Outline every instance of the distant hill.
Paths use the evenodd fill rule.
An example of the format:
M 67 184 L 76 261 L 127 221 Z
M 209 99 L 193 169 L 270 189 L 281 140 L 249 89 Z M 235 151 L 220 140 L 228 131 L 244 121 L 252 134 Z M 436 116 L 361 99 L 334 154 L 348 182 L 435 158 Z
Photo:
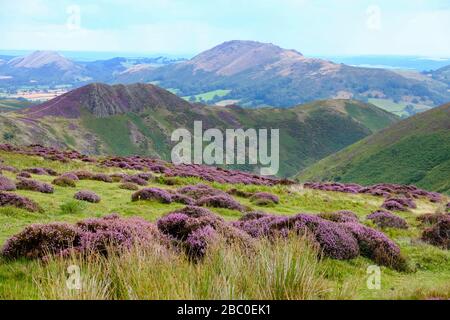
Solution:
M 272 44 L 249 41 L 229 41 L 204 52 L 188 61 L 170 65 L 146 71 L 146 76 L 141 75 L 141 80 L 154 81 L 166 88 L 176 88 L 181 96 L 191 96 L 215 90 L 230 90 L 229 94 L 221 99 L 238 100 L 241 106 L 256 106 L 267 105 L 277 107 L 286 107 L 319 99 L 342 98 L 350 98 L 364 100 L 371 98 L 390 99 L 391 101 L 406 102 L 414 101 L 418 104 L 424 104 L 432 106 L 441 104 L 450 100 L 449 85 L 440 81 L 427 78 L 406 76 L 390 70 L 354 67 L 343 64 L 338 64 L 325 60 L 306 57 L 297 51 L 284 49 Z M 121 80 L 127 82 L 126 76 Z
M 450 85 L 450 65 L 448 65 L 432 72 L 431 73 L 432 77 L 436 80 L 444 82 Z
M 385 182 L 408 184 L 415 184 L 420 187 L 436 191 L 450 193 L 450 103 L 417 115 L 397 123 L 386 129 L 382 130 L 367 138 L 358 142 L 339 152 L 324 159 L 308 168 L 299 174 L 298 179 L 302 181 L 328 180 L 346 182 L 354 182 L 364 184 L 371 184 Z
M 70 147 L 88 154 L 147 155 L 169 159 L 173 144 L 170 140 L 171 133 L 178 128 L 187 128 L 192 131 L 194 121 L 203 121 L 203 129 L 212 128 L 226 129 L 231 128 L 280 128 L 280 175 L 289 176 L 325 157 L 397 121 L 397 117 L 372 105 L 350 100 L 337 100 L 321 101 L 286 109 L 244 109 L 238 106 L 220 107 L 211 107 L 190 103 L 163 89 L 149 84 L 117 85 L 92 84 L 72 91 L 40 105 L 32 107 L 19 113 L 0 115 L 0 141 L 19 144 L 36 143 L 61 147 Z M 252 170 L 250 167 L 243 166 L 239 169 Z

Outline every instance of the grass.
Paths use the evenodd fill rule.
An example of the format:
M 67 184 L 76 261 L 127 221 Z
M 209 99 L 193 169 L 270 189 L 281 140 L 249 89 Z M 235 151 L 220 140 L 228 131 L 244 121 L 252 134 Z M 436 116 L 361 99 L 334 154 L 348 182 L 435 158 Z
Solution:
M 384 230 L 401 248 L 411 269 L 407 272 L 398 272 L 385 267 L 381 268 L 381 290 L 371 290 L 367 288 L 367 269 L 374 262 L 362 257 L 348 261 L 340 261 L 324 258 L 319 260 L 316 248 L 306 239 L 291 238 L 273 243 L 259 242 L 254 252 L 250 254 L 237 247 L 215 247 L 202 263 L 193 264 L 183 255 L 159 248 L 142 249 L 137 248 L 121 256 L 113 256 L 107 260 L 99 257 L 84 259 L 75 256 L 68 260 L 53 260 L 46 264 L 28 260 L 10 261 L 0 260 L 0 299 L 422 299 L 435 297 L 448 298 L 450 278 L 450 252 L 423 243 L 418 241 L 422 228 L 415 219 L 420 214 L 442 210 L 442 205 L 419 200 L 417 209 L 397 214 L 406 219 L 410 226 L 408 230 Z M 138 216 L 153 222 L 163 215 L 183 206 L 178 204 L 162 204 L 154 202 L 131 202 L 132 191 L 118 189 L 119 183 L 106 183 L 95 181 L 79 181 L 76 188 L 55 187 L 55 194 L 49 195 L 28 191 L 16 191 L 39 203 L 44 209 L 42 213 L 32 213 L 9 207 L 0 207 L 0 244 L 30 224 L 63 221 L 71 223 L 90 217 L 98 217 L 117 212 L 125 217 Z M 261 210 L 280 215 L 291 215 L 301 212 L 318 213 L 348 209 L 354 211 L 363 223 L 370 224 L 365 217 L 381 205 L 382 198 L 364 195 L 356 195 L 303 189 L 300 185 L 271 187 L 261 186 L 228 185 L 213 183 L 214 187 L 224 190 L 234 187 L 242 191 L 268 191 L 280 197 L 280 204 L 269 207 L 260 207 L 241 197 L 235 197 L 239 202 L 255 210 Z M 0 157 L 8 165 L 13 165 L 21 169 L 29 167 L 48 167 L 61 172 L 79 169 L 105 173 L 126 172 L 119 169 L 103 168 L 92 164 L 75 161 L 64 163 L 47 161 L 40 158 L 0 152 Z M 67 267 L 73 264 L 81 268 L 83 290 L 67 290 Z M 92 190 L 101 196 L 102 200 L 98 205 L 73 200 L 73 195 L 80 189 Z M 232 210 L 211 208 L 212 211 L 230 221 L 238 219 L 243 213 Z M 197 184 L 199 179 L 179 178 L 179 184 Z M 177 188 L 164 185 L 162 179 L 152 182 L 151 186 L 162 188 Z M 33 175 L 33 179 L 51 183 L 53 177 Z M 7 177 L 14 178 L 13 174 L 3 172 Z
M 207 92 L 200 94 L 194 95 L 195 101 L 196 102 L 207 102 L 213 100 L 216 96 L 221 98 L 228 95 L 231 91 L 232 90 L 228 90 L 220 89 L 219 90 L 215 90 Z M 191 100 L 191 96 L 187 96 L 185 97 L 182 98 L 189 101 Z
M 425 111 L 429 109 L 430 109 L 430 107 L 425 105 L 410 103 L 402 102 L 394 102 L 393 100 L 389 99 L 370 98 L 368 101 L 373 104 L 383 109 L 401 117 L 405 117 L 409 116 L 408 112 L 405 111 L 405 109 L 408 105 L 412 105 L 416 109 L 420 111 Z

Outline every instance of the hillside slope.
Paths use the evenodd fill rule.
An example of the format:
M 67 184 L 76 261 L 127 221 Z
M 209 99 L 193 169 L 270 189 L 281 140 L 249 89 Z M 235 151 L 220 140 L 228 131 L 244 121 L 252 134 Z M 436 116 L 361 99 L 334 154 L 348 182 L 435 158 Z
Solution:
M 0 141 L 18 144 L 35 143 L 70 147 L 88 154 L 147 155 L 170 159 L 171 150 L 174 144 L 170 139 L 173 129 L 186 128 L 192 132 L 194 121 L 203 121 L 203 129 L 216 128 L 223 130 L 230 128 L 280 129 L 280 175 L 289 176 L 325 157 L 397 121 L 397 117 L 372 105 L 350 100 L 338 100 L 320 101 L 287 109 L 244 109 L 237 106 L 229 107 L 210 107 L 191 104 L 165 90 L 152 85 L 137 84 L 126 86 L 121 85 L 111 86 L 100 84 L 93 84 L 78 89 L 40 105 L 32 107 L 22 112 L 0 116 Z M 251 170 L 255 167 L 240 166 L 241 169 Z
M 329 180 L 367 184 L 385 182 L 409 184 L 415 184 L 420 187 L 440 192 L 450 193 L 450 103 L 399 122 L 333 155 L 324 159 L 300 173 L 297 178 L 302 181 L 318 180 L 322 181 Z
M 155 81 L 164 88 L 176 88 L 182 96 L 191 96 L 217 90 L 230 90 L 223 100 L 238 100 L 241 106 L 256 106 L 267 105 L 277 107 L 286 107 L 319 99 L 350 98 L 361 100 L 369 98 L 380 98 L 409 103 L 413 100 L 431 106 L 435 106 L 450 100 L 450 94 L 447 83 L 429 78 L 423 79 L 414 79 L 389 70 L 355 67 L 319 59 L 306 57 L 294 50 L 287 50 L 271 44 L 252 41 L 228 41 L 200 54 L 188 61 L 146 71 L 146 76 L 141 75 L 141 81 Z M 127 81 L 125 76 L 120 81 Z M 136 78 L 130 78 L 130 82 Z

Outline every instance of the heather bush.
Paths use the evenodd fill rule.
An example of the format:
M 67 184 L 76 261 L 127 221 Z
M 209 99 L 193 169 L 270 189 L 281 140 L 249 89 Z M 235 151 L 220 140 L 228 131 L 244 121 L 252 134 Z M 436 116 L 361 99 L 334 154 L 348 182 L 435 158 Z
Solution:
M 435 224 L 442 220 L 449 219 L 450 219 L 450 214 L 438 214 L 428 213 L 419 216 L 415 219 L 420 222 L 422 223 L 420 224 L 431 224 L 429 225 Z
M 432 245 L 440 247 L 444 249 L 450 249 L 450 219 L 441 219 L 431 227 L 424 230 L 422 234 L 422 240 Z
M 79 179 L 77 175 L 73 173 L 67 172 L 69 173 L 65 173 L 60 176 L 61 177 L 70 179 L 74 181 L 79 181 Z
M 17 178 L 32 178 L 32 175 L 30 173 L 22 171 L 23 172 L 18 173 L 16 177 Z
M 254 193 L 250 192 L 242 191 L 235 188 L 233 188 L 227 191 L 227 193 L 231 195 L 245 198 L 249 198 L 253 196 Z
M 62 187 L 72 187 L 72 188 L 76 187 L 76 185 L 75 181 L 66 176 L 60 176 L 52 181 L 52 184 Z
M 127 175 L 123 177 L 122 182 L 123 183 L 133 183 L 142 186 L 147 186 L 148 184 L 147 180 L 144 179 L 137 175 Z
M 204 197 L 213 196 L 223 195 L 223 196 L 227 195 L 227 193 L 221 190 L 216 189 L 209 186 L 205 184 L 199 184 L 195 185 L 190 185 L 177 189 L 177 193 L 185 195 L 190 197 L 196 200 L 199 200 Z
M 382 208 L 393 211 L 407 211 L 407 206 L 406 206 L 401 202 L 397 200 L 399 199 L 388 199 L 390 200 L 385 200 L 383 204 L 382 203 Z
M 10 206 L 26 210 L 32 212 L 36 212 L 41 210 L 38 204 L 37 204 L 33 201 L 25 197 L 17 195 L 12 193 L 2 192 L 0 190 L 0 206 Z
M 408 225 L 406 221 L 402 218 L 395 215 L 391 213 L 386 211 L 378 210 L 367 216 L 367 219 L 372 220 L 378 227 L 383 228 L 388 228 L 407 229 Z
M 323 219 L 339 223 L 352 222 L 359 222 L 358 216 L 354 213 L 352 211 L 342 210 L 341 211 L 325 213 L 321 213 L 317 215 Z
M 92 179 L 93 175 L 93 173 L 86 171 L 82 171 L 83 170 L 79 171 L 71 172 L 69 173 L 72 174 L 76 175 L 79 180 L 88 180 Z
M 23 172 L 25 172 L 37 175 L 44 175 L 57 176 L 58 174 L 55 170 L 48 168 L 28 168 L 23 170 Z
M 85 190 L 81 190 L 74 195 L 74 198 L 81 201 L 84 201 L 92 203 L 99 203 L 101 200 L 100 196 L 99 196 L 95 193 L 91 191 Z
M 259 192 L 254 194 L 250 197 L 250 201 L 255 204 L 261 206 L 265 206 L 269 205 L 278 204 L 279 202 L 279 197 L 273 194 L 265 192 Z
M 81 235 L 81 233 L 79 229 L 71 225 L 63 223 L 54 223 L 46 225 L 34 225 L 27 227 L 20 233 L 7 240 L 2 250 L 2 257 L 9 259 L 15 259 L 23 257 L 31 259 L 42 258 L 49 254 L 57 254 L 63 250 L 71 248 L 78 245 Z
M 100 173 L 97 173 L 92 175 L 91 180 L 104 182 L 108 183 L 112 183 L 113 181 L 113 180 L 109 175 Z
M 192 206 L 196 204 L 196 201 L 193 199 L 185 195 L 177 193 L 172 193 L 172 200 L 175 202 L 187 205 Z
M 46 183 L 30 179 L 19 179 L 16 184 L 18 190 L 24 190 L 35 191 L 37 192 L 50 194 L 54 192 L 54 188 L 50 185 Z
M 121 189 L 135 191 L 139 190 L 139 186 L 133 183 L 127 182 L 120 184 L 119 187 Z
M 215 229 L 210 226 L 207 226 L 197 229 L 190 233 L 186 240 L 185 245 L 186 250 L 188 255 L 192 257 L 198 258 L 202 258 L 206 255 L 208 247 L 210 247 L 213 243 L 218 241 L 219 236 Z
M 106 255 L 109 250 L 120 251 L 128 249 L 137 244 L 144 246 L 152 242 L 157 241 L 162 244 L 166 241 L 164 237 L 159 232 L 155 225 L 140 218 L 132 218 L 124 219 L 115 214 L 111 214 L 102 218 L 93 218 L 84 220 L 77 223 L 77 227 L 83 231 L 83 235 L 80 239 L 80 248 L 77 249 L 82 252 L 94 252 Z
M 388 266 L 401 271 L 407 269 L 406 261 L 401 254 L 400 249 L 397 245 L 384 234 L 378 231 L 357 223 L 344 223 L 343 226 L 352 233 L 357 240 L 359 245 L 361 255 L 373 260 L 380 265 Z
M 113 181 L 114 182 L 121 182 L 127 175 L 123 173 L 113 173 L 115 174 L 111 174 L 110 177 Z
M 16 184 L 11 180 L 4 176 L 0 175 L 0 191 L 15 191 L 16 189 Z
M 199 206 L 204 206 L 220 208 L 224 208 L 233 210 L 244 211 L 244 207 L 238 202 L 229 196 L 227 195 L 218 195 L 214 196 L 206 196 L 199 199 L 196 204 Z
M 132 200 L 133 202 L 137 201 L 148 200 L 154 200 L 163 203 L 170 203 L 174 200 L 172 200 L 172 195 L 168 192 L 165 190 L 157 188 L 146 188 L 135 192 L 132 196 Z

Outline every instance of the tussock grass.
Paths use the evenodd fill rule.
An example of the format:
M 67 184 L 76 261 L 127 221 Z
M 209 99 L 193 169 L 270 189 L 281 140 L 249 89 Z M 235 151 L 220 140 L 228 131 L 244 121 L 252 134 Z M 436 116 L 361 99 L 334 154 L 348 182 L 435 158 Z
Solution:
M 74 256 L 68 260 L 54 259 L 46 265 L 41 265 L 34 271 L 33 280 L 36 285 L 39 297 L 45 299 L 253 299 L 291 299 L 298 300 L 340 297 L 340 292 L 333 289 L 332 284 L 326 281 L 318 259 L 317 248 L 306 239 L 293 236 L 288 239 L 279 239 L 272 242 L 260 241 L 251 253 L 238 246 L 220 246 L 213 248 L 203 261 L 196 263 L 189 261 L 187 257 L 176 252 L 159 247 L 147 248 L 135 248 L 121 256 L 113 255 L 107 259 L 96 256 L 82 258 Z M 69 290 L 66 285 L 67 275 L 66 269 L 70 265 L 80 266 L 82 286 L 81 290 Z

